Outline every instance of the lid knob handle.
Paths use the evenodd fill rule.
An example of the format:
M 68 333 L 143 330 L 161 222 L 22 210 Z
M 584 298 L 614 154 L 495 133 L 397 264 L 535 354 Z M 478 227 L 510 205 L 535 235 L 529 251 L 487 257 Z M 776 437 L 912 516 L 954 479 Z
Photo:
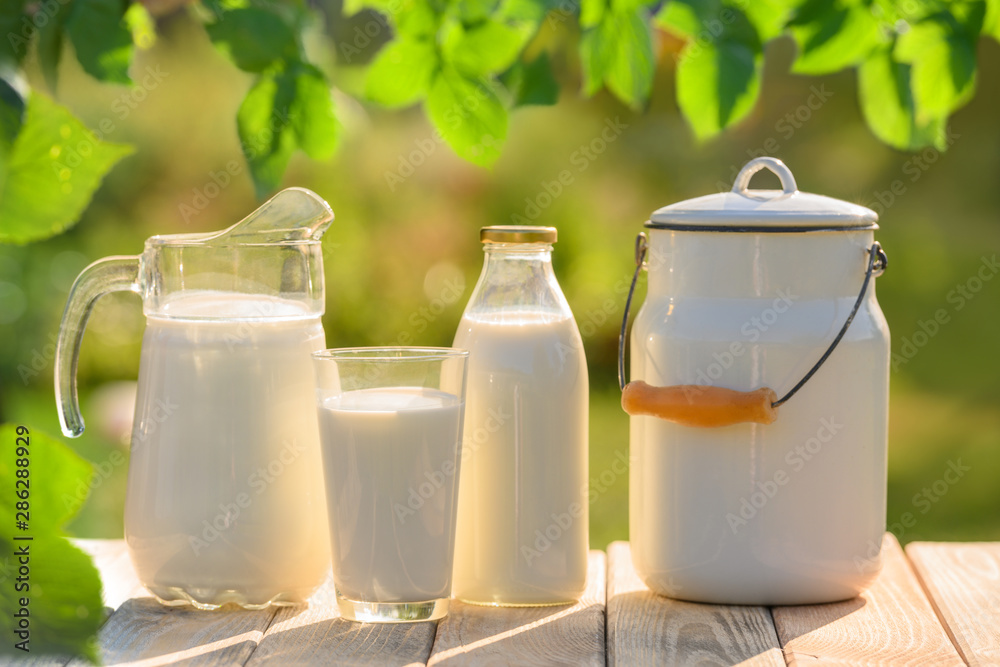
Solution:
M 793 175 L 786 165 L 780 160 L 776 158 L 766 156 L 755 158 L 746 164 L 736 177 L 731 191 L 738 194 L 746 194 L 751 178 L 758 172 L 766 167 L 780 179 L 784 194 L 789 195 L 797 192 L 797 186 Z

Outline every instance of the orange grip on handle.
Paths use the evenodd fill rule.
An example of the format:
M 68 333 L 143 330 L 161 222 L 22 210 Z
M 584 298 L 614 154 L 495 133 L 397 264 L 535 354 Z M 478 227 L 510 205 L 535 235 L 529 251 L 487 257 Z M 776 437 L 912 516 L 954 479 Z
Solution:
M 678 385 L 666 387 L 654 387 L 642 381 L 632 381 L 625 386 L 622 395 L 622 407 L 631 416 L 645 415 L 653 416 L 687 426 L 710 428 L 749 422 L 771 424 L 777 417 L 777 409 L 771 405 L 778 398 L 771 388 L 763 387 L 750 392 L 744 392 L 718 387 L 694 385 Z

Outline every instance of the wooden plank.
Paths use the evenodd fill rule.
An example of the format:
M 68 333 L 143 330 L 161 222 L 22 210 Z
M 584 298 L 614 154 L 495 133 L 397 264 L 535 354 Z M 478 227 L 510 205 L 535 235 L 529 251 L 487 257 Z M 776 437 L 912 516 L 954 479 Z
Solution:
M 140 581 L 132 563 L 124 540 L 90 539 L 75 538 L 71 542 L 91 556 L 100 574 L 103 586 L 102 593 L 104 603 L 111 611 L 115 610 L 129 598 L 149 595 Z
M 884 569 L 872 587 L 858 598 L 833 604 L 773 608 L 772 613 L 777 631 L 789 665 L 813 664 L 890 665 L 963 665 L 959 655 L 946 634 L 894 536 L 886 534 L 883 543 Z
M 697 604 L 666 598 L 651 592 L 639 578 L 632 564 L 630 549 L 628 542 L 614 542 L 608 548 L 607 652 L 609 665 L 664 664 L 764 665 L 785 666 L 770 613 L 766 607 Z
M 924 586 L 937 613 L 962 657 L 970 665 L 1000 665 L 1000 543 L 912 543 L 906 546 L 906 552 Z
M 469 605 L 453 600 L 450 614 L 439 622 L 429 665 L 441 666 L 466 665 L 513 665 L 524 666 L 557 664 L 603 666 L 605 662 L 605 580 L 606 560 L 603 552 L 591 551 L 588 562 L 587 587 L 581 600 L 574 605 L 526 608 L 500 608 Z
M 286 607 L 278 610 L 274 620 L 248 662 L 248 667 L 266 663 L 285 666 L 312 665 L 368 665 L 373 664 L 393 666 L 424 665 L 433 645 L 436 623 L 380 624 L 352 622 L 339 616 L 332 581 L 328 583 L 310 599 L 308 607 Z
M 101 661 L 107 665 L 144 667 L 179 664 L 189 667 L 200 666 L 243 665 L 253 652 L 275 614 L 273 609 L 261 611 L 201 611 L 186 607 L 167 607 L 150 598 L 133 598 L 122 604 L 102 628 L 99 634 Z M 69 664 L 75 667 L 85 667 L 85 662 L 75 660 Z

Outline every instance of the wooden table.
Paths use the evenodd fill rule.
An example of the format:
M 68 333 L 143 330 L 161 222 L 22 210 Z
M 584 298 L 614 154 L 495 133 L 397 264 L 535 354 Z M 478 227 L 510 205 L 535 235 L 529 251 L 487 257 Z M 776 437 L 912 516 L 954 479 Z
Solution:
M 885 536 L 885 570 L 873 588 L 855 600 L 825 605 L 769 608 L 695 604 L 667 599 L 651 593 L 635 575 L 627 542 L 612 543 L 607 552 L 591 551 L 586 596 L 575 606 L 526 609 L 493 609 L 453 603 L 451 614 L 440 622 L 396 625 L 358 624 L 340 618 L 330 589 L 320 590 L 308 606 L 257 611 L 201 612 L 183 608 L 166 608 L 152 600 L 138 582 L 122 541 L 77 540 L 93 557 L 103 576 L 105 604 L 113 611 L 99 634 L 104 663 L 111 665 L 298 665 L 365 664 L 388 665 L 667 665 L 671 664 L 840 665 L 1000 665 L 1000 543 L 912 543 L 903 551 L 893 536 Z M 35 663 L 65 665 L 67 660 Z

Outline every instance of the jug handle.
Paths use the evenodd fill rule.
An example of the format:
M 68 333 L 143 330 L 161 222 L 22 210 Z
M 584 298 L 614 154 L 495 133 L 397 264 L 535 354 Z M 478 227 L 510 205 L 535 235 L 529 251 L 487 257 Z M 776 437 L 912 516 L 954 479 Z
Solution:
M 140 276 L 141 256 L 114 256 L 96 261 L 85 268 L 71 287 L 59 330 L 55 355 L 55 397 L 62 433 L 68 437 L 78 437 L 83 433 L 85 424 L 79 409 L 76 376 L 80 350 L 86 324 L 97 299 L 105 294 L 116 291 L 130 291 L 141 294 Z

